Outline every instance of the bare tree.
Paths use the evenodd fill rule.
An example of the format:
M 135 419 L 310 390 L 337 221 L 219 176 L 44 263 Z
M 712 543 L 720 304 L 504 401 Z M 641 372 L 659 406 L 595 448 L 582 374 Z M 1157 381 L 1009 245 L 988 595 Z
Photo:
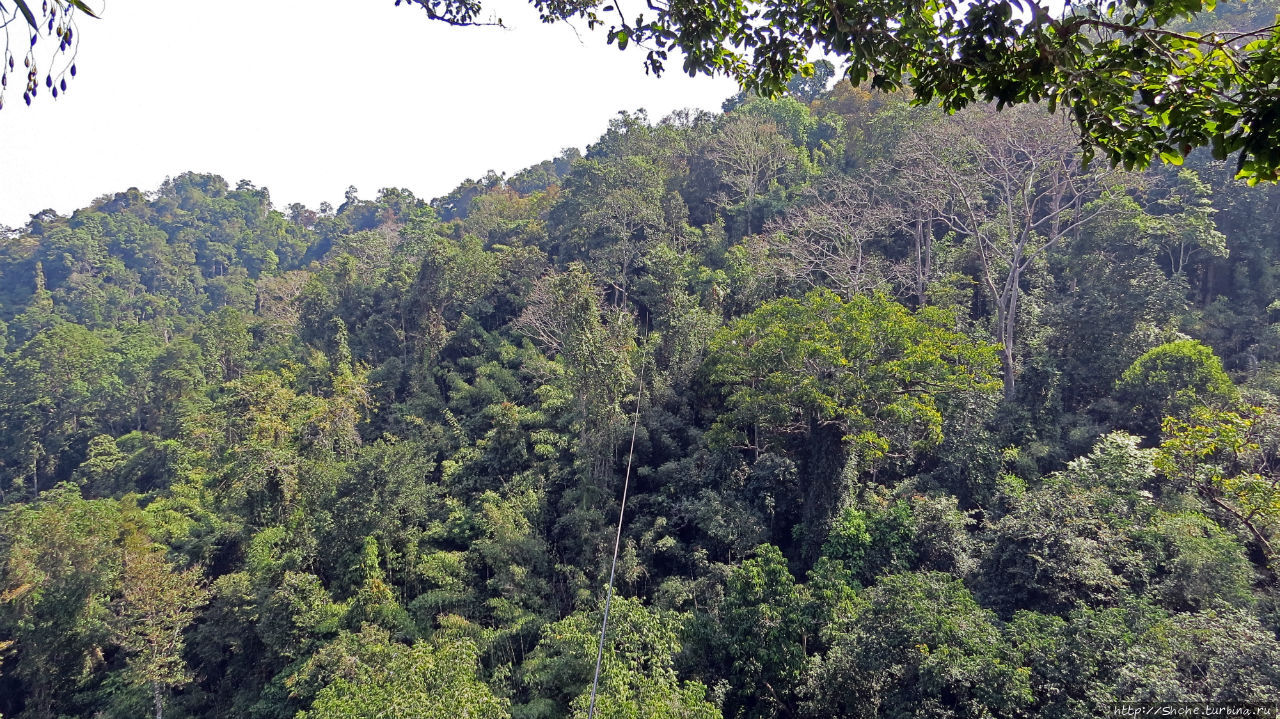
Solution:
M 264 319 L 271 330 L 284 336 L 296 331 L 300 316 L 298 301 L 306 284 L 313 275 L 307 271 L 296 270 L 277 275 L 263 275 L 256 281 L 257 297 L 256 314 Z
M 938 234 L 950 230 L 942 219 L 950 204 L 951 194 L 945 182 L 939 182 L 937 149 L 931 141 L 938 129 L 938 122 L 915 128 L 915 139 L 902 142 L 892 159 L 877 163 L 866 175 L 872 192 L 880 202 L 893 205 L 897 210 L 893 217 L 897 232 L 909 239 L 911 246 L 908 259 L 896 267 L 895 275 L 914 297 L 917 308 L 929 304 L 929 290 L 937 272 L 936 253 Z
M 987 107 L 966 112 L 956 121 L 938 127 L 930 144 L 933 162 L 920 178 L 931 192 L 945 190 L 946 204 L 926 198 L 922 206 L 947 228 L 969 240 L 980 268 L 980 279 L 995 307 L 995 336 L 1001 347 L 1005 399 L 1014 398 L 1017 371 L 1016 354 L 1017 319 L 1024 280 L 1028 270 L 1059 242 L 1106 210 L 1107 204 L 1101 200 L 1112 191 L 1116 174 L 1106 168 L 1084 168 L 1077 140 L 1063 118 L 1032 107 L 997 112 Z
M 514 328 L 531 338 L 544 352 L 553 357 L 564 349 L 566 339 L 571 330 L 572 317 L 570 304 L 557 286 L 558 275 L 552 274 L 541 278 L 531 288 L 525 309 L 513 324 Z
M 708 155 L 720 171 L 722 181 L 730 190 L 716 200 L 724 209 L 736 203 L 742 203 L 746 213 L 745 234 L 750 234 L 752 214 L 758 196 L 769 188 L 774 181 L 797 160 L 794 149 L 786 139 L 780 135 L 775 125 L 761 118 L 741 113 L 735 113 L 728 116 L 709 148 Z
M 863 181 L 841 176 L 814 189 L 791 211 L 766 226 L 765 242 L 774 268 L 787 283 L 828 287 L 846 298 L 888 286 L 891 269 L 882 257 L 872 252 L 868 244 L 889 234 L 902 222 L 901 213 L 894 203 L 875 200 Z

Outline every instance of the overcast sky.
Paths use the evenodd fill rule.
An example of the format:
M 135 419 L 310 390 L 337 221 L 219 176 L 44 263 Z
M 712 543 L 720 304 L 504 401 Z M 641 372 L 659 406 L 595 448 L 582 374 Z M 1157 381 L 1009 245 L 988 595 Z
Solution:
M 78 75 L 56 101 L 44 91 L 28 109 L 12 76 L 0 122 L 0 225 L 18 226 L 44 207 L 67 213 L 104 194 L 130 188 L 155 189 L 165 177 L 189 170 L 222 174 L 232 185 L 243 178 L 270 189 L 274 205 L 340 203 L 349 184 L 369 199 L 382 187 L 406 187 L 425 199 L 446 193 L 462 180 L 492 169 L 509 173 L 595 140 L 618 111 L 645 107 L 655 119 L 683 106 L 715 110 L 736 88 L 729 79 L 687 78 L 676 66 L 660 79 L 645 76 L 640 49 L 621 52 L 582 29 L 581 40 L 568 25 L 542 26 L 525 2 L 502 0 L 490 3 L 510 28 L 453 28 L 426 20 L 420 10 L 394 6 L 394 0 L 220 0 L 108 0 L 101 20 L 80 17 Z

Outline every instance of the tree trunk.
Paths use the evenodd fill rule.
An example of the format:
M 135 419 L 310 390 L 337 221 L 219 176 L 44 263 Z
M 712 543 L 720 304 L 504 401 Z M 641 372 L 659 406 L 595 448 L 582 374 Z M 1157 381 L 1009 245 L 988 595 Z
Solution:
M 1014 400 L 1016 391 L 1015 378 L 1015 358 L 1012 343 L 1012 338 L 1006 337 L 1001 350 L 1001 360 L 1003 380 L 1003 394 L 1005 402 L 1011 402 Z
M 992 289 L 993 299 L 996 309 L 996 321 L 995 332 L 997 341 L 1001 346 L 1001 357 L 1004 401 L 1010 402 L 1014 401 L 1016 385 L 1016 370 L 1015 339 L 1018 304 L 1020 293 L 1020 265 L 1024 259 L 1020 251 L 1015 251 L 1012 260 L 1013 268 L 1005 279 L 1003 290 L 997 291 L 989 266 L 984 265 L 984 269 L 987 273 L 988 286 Z
M 152 682 L 153 698 L 155 714 L 155 719 L 163 719 L 163 698 L 162 687 L 159 682 Z
M 915 265 L 914 292 L 916 296 L 916 308 L 922 307 L 924 303 L 923 278 L 923 263 L 922 220 L 918 218 L 912 222 L 912 234 L 914 242 L 914 255 Z
M 1000 338 L 1002 346 L 1001 356 L 1003 373 L 1004 401 L 1011 402 L 1015 399 L 1016 379 L 1015 336 L 1019 293 L 1019 273 L 1015 272 L 1009 293 L 1008 306 L 1003 313 L 998 313 L 998 321 L 1000 325 Z
M 809 434 L 808 453 L 805 462 L 801 521 L 803 525 L 803 536 L 801 554 L 805 567 L 816 561 L 825 542 L 833 519 L 843 505 L 846 489 L 843 485 L 845 465 L 848 459 L 848 452 L 842 439 L 843 433 L 839 427 L 832 425 L 822 425 L 812 422 Z

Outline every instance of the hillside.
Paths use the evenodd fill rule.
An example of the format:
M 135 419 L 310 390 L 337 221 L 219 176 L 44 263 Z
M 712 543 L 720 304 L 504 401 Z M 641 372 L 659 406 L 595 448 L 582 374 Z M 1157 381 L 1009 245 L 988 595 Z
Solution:
M 430 203 L 401 188 L 349 194 L 341 206 L 274 208 L 267 189 L 194 173 L 106 196 L 65 218 L 48 211 L 0 242 L 0 707 L 3 717 L 585 717 L 633 422 L 636 436 L 597 717 L 1097 717 L 1115 700 L 1274 702 L 1280 691 L 1276 564 L 1280 547 L 1280 188 L 1235 182 L 1231 168 L 1202 157 L 1136 174 L 1081 163 L 1071 128 L 1037 108 L 944 115 L 845 84 L 777 100 L 736 97 L 725 114 L 620 115 L 594 144 L 506 177 L 490 174 Z

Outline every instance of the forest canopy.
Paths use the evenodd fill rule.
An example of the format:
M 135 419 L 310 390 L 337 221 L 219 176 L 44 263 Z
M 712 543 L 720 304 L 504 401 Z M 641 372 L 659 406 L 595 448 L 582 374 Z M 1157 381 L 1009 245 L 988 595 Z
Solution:
M 0 692 L 4 717 L 586 717 L 626 468 L 632 464 L 595 716 L 760 719 L 848 717 L 1093 718 L 1117 701 L 1272 702 L 1280 692 L 1280 490 L 1280 188 L 1237 181 L 1234 167 L 1194 150 L 1182 164 L 1127 171 L 1082 162 L 1070 124 L 1035 107 L 974 104 L 954 114 L 862 86 L 794 83 L 780 99 L 742 93 L 722 113 L 620 114 L 585 151 L 570 150 L 506 177 L 495 172 L 429 201 L 401 188 L 349 192 L 339 207 L 276 206 L 266 188 L 193 172 L 106 195 L 66 216 L 47 210 L 0 239 Z

